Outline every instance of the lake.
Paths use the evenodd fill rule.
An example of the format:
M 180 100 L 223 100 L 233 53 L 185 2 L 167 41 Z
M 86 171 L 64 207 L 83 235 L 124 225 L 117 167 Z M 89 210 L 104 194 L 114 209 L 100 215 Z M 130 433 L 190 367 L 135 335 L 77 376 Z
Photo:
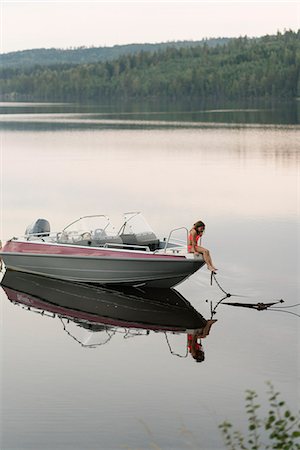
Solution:
M 261 311 L 219 304 L 214 317 L 217 321 L 203 342 L 206 360 L 198 364 L 187 352 L 186 333 L 131 330 L 121 326 L 92 332 L 49 313 L 43 315 L 10 301 L 5 290 L 1 288 L 1 448 L 5 450 L 55 450 L 140 449 L 157 448 L 172 450 L 190 448 L 219 450 L 225 448 L 218 426 L 225 420 L 231 421 L 237 429 L 246 430 L 244 399 L 246 389 L 256 389 L 263 412 L 268 408 L 266 382 L 271 381 L 294 412 L 299 408 L 299 315 L 299 279 L 299 102 L 286 104 L 250 106 L 156 105 L 92 105 L 0 103 L 1 127 L 2 193 L 1 241 L 24 233 L 27 226 L 38 218 L 48 218 L 52 230 L 60 230 L 78 217 L 89 214 L 106 214 L 114 218 L 125 211 L 141 211 L 158 235 L 167 236 L 171 229 L 182 226 L 189 227 L 198 219 L 207 223 L 202 245 L 209 248 L 218 271 L 216 279 L 225 292 L 238 295 L 227 301 L 254 303 L 283 299 L 282 309 Z M 203 316 L 210 319 L 211 308 L 225 295 L 203 267 L 175 289 Z

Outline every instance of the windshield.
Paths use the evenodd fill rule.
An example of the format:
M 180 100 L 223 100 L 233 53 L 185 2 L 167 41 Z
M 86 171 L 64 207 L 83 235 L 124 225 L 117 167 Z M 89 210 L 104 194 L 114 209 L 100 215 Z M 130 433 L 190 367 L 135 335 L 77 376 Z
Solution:
M 115 227 L 111 223 L 109 217 L 102 215 L 94 215 L 92 216 L 85 216 L 73 222 L 64 228 L 63 231 L 69 233 L 76 232 L 81 234 L 85 233 L 89 233 L 93 235 L 99 235 L 104 233 L 109 236 L 116 236 L 116 231 Z
M 89 245 L 93 242 L 106 242 L 110 239 L 116 239 L 117 235 L 115 227 L 111 223 L 108 217 L 104 215 L 93 215 L 91 216 L 86 216 L 82 217 L 71 223 L 64 228 L 62 232 L 57 235 L 57 240 L 62 243 L 70 243 L 85 244 L 85 241 L 90 241 Z
M 153 233 L 153 231 L 149 225 L 146 220 L 140 212 L 127 212 L 129 213 L 124 213 L 124 222 L 118 233 L 119 235 L 124 234 L 136 234 L 149 233 Z
M 62 230 L 57 236 L 58 242 L 63 243 L 85 245 L 99 246 L 107 244 L 122 245 L 120 244 L 147 246 L 156 249 L 159 243 L 158 239 L 143 216 L 140 212 L 123 213 L 123 223 L 118 233 L 116 228 L 112 225 L 108 216 L 102 215 L 85 216 L 71 223 Z

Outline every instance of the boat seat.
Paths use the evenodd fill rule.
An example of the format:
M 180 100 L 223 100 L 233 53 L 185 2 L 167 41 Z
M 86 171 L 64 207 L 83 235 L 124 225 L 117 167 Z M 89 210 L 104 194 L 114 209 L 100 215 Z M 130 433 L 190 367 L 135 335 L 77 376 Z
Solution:
M 144 233 L 136 234 L 130 233 L 132 234 L 121 234 L 120 237 L 121 238 L 123 243 L 127 245 L 131 245 L 146 246 L 152 251 L 154 251 L 159 248 L 160 242 L 159 240 L 154 233 Z
M 123 243 L 120 237 L 118 236 L 103 236 L 100 238 L 95 238 L 91 240 L 91 245 L 94 246 L 103 246 L 106 244 L 121 244 Z

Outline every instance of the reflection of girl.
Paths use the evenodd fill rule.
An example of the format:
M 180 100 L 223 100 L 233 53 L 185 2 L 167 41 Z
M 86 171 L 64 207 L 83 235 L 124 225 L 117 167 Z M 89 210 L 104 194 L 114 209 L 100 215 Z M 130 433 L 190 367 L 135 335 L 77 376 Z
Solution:
M 203 233 L 205 230 L 205 224 L 201 221 L 199 221 L 195 223 L 193 227 L 190 231 L 188 239 L 188 251 L 189 253 L 193 253 L 196 255 L 202 254 L 203 258 L 206 263 L 209 270 L 213 272 L 217 270 L 213 265 L 209 250 L 199 245 L 198 244 L 198 239 L 202 237 Z
M 193 334 L 188 334 L 187 337 L 188 343 L 187 341 L 188 349 L 191 355 L 196 361 L 196 362 L 200 362 L 204 361 L 205 357 L 205 354 L 201 344 L 201 338 L 198 343 L 197 336 Z
M 187 334 L 187 343 L 188 349 L 191 355 L 196 361 L 196 362 L 200 362 L 204 361 L 205 357 L 205 355 L 201 342 L 201 338 L 204 338 L 209 334 L 211 326 L 218 320 L 208 320 L 204 328 L 196 330 L 192 333 Z

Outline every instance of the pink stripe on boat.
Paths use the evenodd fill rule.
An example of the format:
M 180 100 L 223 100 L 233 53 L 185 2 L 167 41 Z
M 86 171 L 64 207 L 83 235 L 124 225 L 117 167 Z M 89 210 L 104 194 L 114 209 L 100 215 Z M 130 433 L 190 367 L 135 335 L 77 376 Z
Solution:
M 31 242 L 9 241 L 5 245 L 2 250 L 3 253 L 28 253 L 47 255 L 71 255 L 95 257 L 129 258 L 156 259 L 165 258 L 170 259 L 185 259 L 185 257 L 181 255 L 175 255 L 157 254 L 142 252 L 115 250 L 104 248 L 84 247 L 59 244 L 35 243 Z

